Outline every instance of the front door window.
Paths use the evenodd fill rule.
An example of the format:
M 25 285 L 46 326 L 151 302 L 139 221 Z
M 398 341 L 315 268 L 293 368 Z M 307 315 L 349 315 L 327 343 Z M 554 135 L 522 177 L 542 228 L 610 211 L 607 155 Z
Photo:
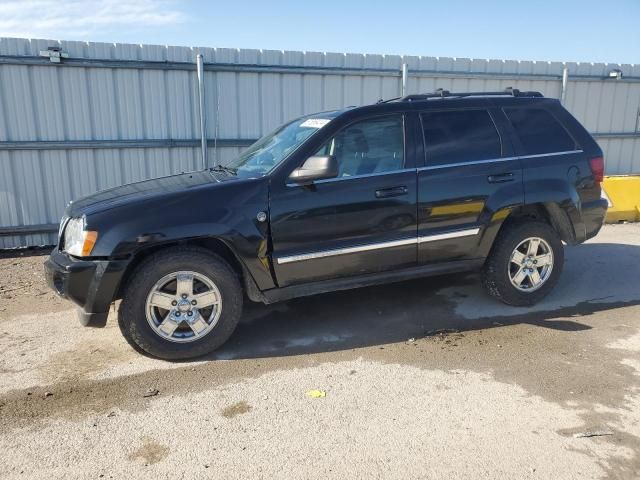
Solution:
M 404 165 L 404 146 L 403 119 L 402 115 L 391 115 L 364 120 L 348 126 L 342 130 L 320 148 L 316 155 L 333 155 L 337 158 L 339 167 L 339 177 L 349 177 L 398 170 L 402 169 Z

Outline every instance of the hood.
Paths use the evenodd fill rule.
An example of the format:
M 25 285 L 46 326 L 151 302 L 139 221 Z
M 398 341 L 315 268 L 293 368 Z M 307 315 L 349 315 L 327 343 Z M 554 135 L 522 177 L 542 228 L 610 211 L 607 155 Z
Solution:
M 95 193 L 71 202 L 66 211 L 66 216 L 74 217 L 106 210 L 125 204 L 133 203 L 154 197 L 158 198 L 171 195 L 177 192 L 185 192 L 191 189 L 196 189 L 223 182 L 237 180 L 236 177 L 222 173 L 206 170 L 194 172 L 178 174 L 124 185 Z

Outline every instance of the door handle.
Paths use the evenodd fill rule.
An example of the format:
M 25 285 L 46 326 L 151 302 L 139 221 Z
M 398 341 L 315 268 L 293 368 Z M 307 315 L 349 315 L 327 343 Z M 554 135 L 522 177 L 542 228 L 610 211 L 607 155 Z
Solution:
M 382 189 L 376 190 L 375 193 L 376 198 L 386 198 L 404 195 L 408 194 L 408 188 L 405 186 L 398 186 Z
M 514 175 L 511 171 L 507 173 L 497 174 L 488 176 L 487 179 L 489 183 L 497 183 L 510 182 L 515 180 Z

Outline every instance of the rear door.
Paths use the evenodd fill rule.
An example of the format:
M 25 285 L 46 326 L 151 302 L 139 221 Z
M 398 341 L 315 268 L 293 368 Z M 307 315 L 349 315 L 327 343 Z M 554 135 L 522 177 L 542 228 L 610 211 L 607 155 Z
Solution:
M 284 185 L 272 184 L 270 207 L 274 267 L 279 286 L 372 273 L 417 265 L 416 222 L 417 176 L 413 148 L 409 147 L 415 140 L 408 141 L 405 130 L 406 116 L 400 113 L 365 118 L 347 125 L 326 141 L 316 154 L 336 156 L 339 166 L 338 178 L 317 181 L 310 185 L 303 186 L 292 183 Z
M 498 221 L 499 210 L 505 205 L 517 205 L 523 202 L 522 170 L 520 160 L 514 155 L 511 143 L 500 127 L 506 120 L 490 107 L 475 107 L 460 109 L 427 110 L 420 114 L 426 164 L 418 172 L 418 248 L 419 262 L 424 264 L 476 258 L 480 256 L 478 249 L 484 230 L 494 221 Z

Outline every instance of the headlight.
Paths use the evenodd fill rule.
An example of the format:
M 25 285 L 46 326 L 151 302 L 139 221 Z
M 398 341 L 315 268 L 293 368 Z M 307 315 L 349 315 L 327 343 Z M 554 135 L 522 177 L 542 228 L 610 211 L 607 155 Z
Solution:
M 80 218 L 73 218 L 68 221 L 64 233 L 64 251 L 72 255 L 80 257 L 89 256 L 97 240 L 98 233 L 95 231 L 85 231 L 85 217 Z

